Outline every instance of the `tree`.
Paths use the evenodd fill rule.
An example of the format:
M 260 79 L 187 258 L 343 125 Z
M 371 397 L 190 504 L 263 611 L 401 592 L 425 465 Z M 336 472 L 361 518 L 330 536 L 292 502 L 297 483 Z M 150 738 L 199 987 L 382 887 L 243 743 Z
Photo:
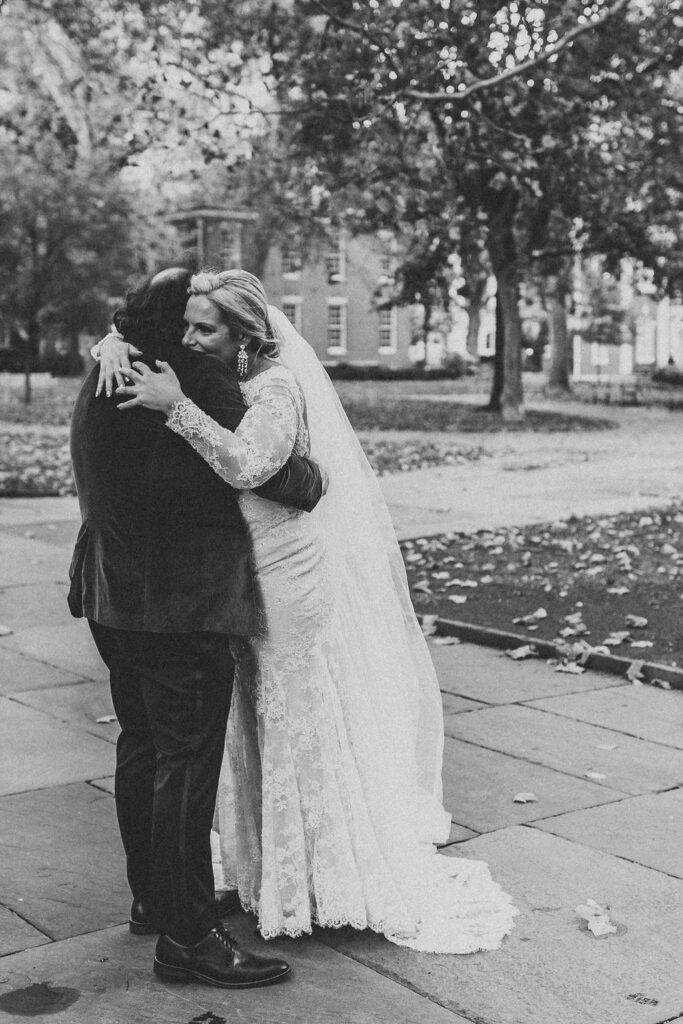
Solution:
M 0 175 L 0 308 L 23 339 L 26 377 L 25 399 L 31 401 L 30 373 L 38 358 L 41 336 L 47 324 L 58 324 L 71 339 L 82 328 L 101 330 L 107 324 L 109 296 L 120 294 L 131 275 L 144 270 L 138 246 L 144 220 L 136 218 L 133 204 L 120 185 L 94 161 L 72 165 L 68 150 L 62 147 L 44 122 L 35 125 L 35 133 L 25 133 L 20 143 L 0 136 L 4 158 Z

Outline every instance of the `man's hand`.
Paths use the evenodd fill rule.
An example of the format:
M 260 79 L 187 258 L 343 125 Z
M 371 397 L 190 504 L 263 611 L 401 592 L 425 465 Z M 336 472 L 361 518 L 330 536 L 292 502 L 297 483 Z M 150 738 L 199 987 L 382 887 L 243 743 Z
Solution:
M 125 386 L 125 375 L 123 371 L 130 370 L 131 366 L 131 358 L 142 356 L 141 351 L 134 346 L 125 342 L 120 335 L 111 333 L 103 338 L 96 347 L 100 370 L 96 392 L 96 397 L 105 392 L 108 398 L 112 396 L 115 379 L 118 386 Z
M 168 416 L 174 403 L 185 398 L 176 374 L 168 363 L 156 360 L 156 365 L 160 371 L 156 373 L 144 363 L 136 362 L 130 369 L 123 371 L 128 378 L 133 381 L 132 385 L 118 387 L 115 392 L 119 395 L 133 396 L 129 400 L 119 405 L 119 410 L 139 406 L 161 412 Z

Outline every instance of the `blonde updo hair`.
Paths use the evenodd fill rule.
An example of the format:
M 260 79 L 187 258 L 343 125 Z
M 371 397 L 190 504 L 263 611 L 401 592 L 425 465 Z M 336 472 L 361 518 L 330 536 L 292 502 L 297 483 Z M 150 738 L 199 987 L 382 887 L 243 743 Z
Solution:
M 268 317 L 268 301 L 263 285 L 257 277 L 239 268 L 220 272 L 202 271 L 192 277 L 190 282 L 189 293 L 193 295 L 205 295 L 218 307 L 227 326 L 232 330 L 236 330 L 247 345 L 261 355 L 275 359 L 280 351 Z

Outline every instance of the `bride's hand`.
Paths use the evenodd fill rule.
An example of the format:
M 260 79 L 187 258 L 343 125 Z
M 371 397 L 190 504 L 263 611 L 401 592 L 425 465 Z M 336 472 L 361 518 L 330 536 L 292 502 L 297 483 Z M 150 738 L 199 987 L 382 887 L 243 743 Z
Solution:
M 122 386 L 126 383 L 123 371 L 130 370 L 132 358 L 141 356 L 142 352 L 134 346 L 124 341 L 119 334 L 109 333 L 95 346 L 96 356 L 99 362 L 100 369 L 96 392 L 96 398 L 105 390 L 107 397 L 111 397 L 115 379 L 118 386 Z
M 124 373 L 133 383 L 126 386 L 119 386 L 116 390 L 117 395 L 132 396 L 129 400 L 120 404 L 118 409 L 125 409 L 139 406 L 161 412 L 168 416 L 174 403 L 186 397 L 182 391 L 177 376 L 168 363 L 156 360 L 156 365 L 159 369 L 158 374 L 144 363 L 137 362 Z

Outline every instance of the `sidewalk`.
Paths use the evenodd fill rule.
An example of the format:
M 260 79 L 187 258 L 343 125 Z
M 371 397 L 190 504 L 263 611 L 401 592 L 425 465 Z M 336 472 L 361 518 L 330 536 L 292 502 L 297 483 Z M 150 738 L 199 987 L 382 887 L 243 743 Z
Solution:
M 161 985 L 150 972 L 154 939 L 130 937 L 125 926 L 129 902 L 111 792 L 116 732 L 104 672 L 83 623 L 71 619 L 66 608 L 66 571 L 78 522 L 73 499 L 0 501 L 0 845 L 0 1019 L 75 1024 L 228 1024 L 376 1024 L 659 1024 L 683 1018 L 681 911 L 683 888 L 683 694 L 633 686 L 614 676 L 559 674 L 541 661 L 515 662 L 498 652 L 465 644 L 431 647 L 443 692 L 445 716 L 444 799 L 454 821 L 448 855 L 485 858 L 520 910 L 514 931 L 499 951 L 464 957 L 428 956 L 397 947 L 372 934 L 326 931 L 307 939 L 274 944 L 293 965 L 292 981 L 269 989 L 228 993 L 206 987 Z M 479 476 L 464 502 L 461 485 L 468 466 L 454 469 L 449 512 L 455 530 L 467 507 L 473 528 L 500 514 Z M 523 515 L 522 496 L 530 513 L 553 506 L 535 473 L 556 472 L 557 467 L 506 474 L 505 506 L 509 479 L 523 480 L 516 514 Z M 599 939 L 586 929 L 575 909 L 590 898 L 606 909 L 617 930 Z M 262 949 L 251 919 L 240 914 L 229 925 L 250 949 Z M 412 501 L 417 473 L 382 481 Z M 534 793 L 534 802 L 514 802 L 519 793 Z

